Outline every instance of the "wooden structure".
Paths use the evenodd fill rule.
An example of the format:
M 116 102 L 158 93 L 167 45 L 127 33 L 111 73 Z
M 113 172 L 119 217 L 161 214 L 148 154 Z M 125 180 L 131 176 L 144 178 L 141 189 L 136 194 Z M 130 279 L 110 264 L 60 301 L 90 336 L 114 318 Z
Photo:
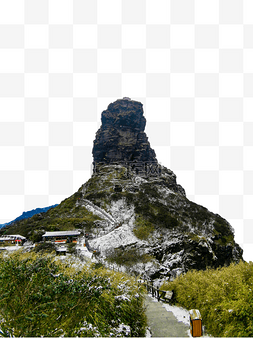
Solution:
M 0 238 L 0 245 L 4 246 L 7 245 L 23 245 L 26 240 L 27 239 L 23 236 L 19 235 L 2 235 Z
M 162 301 L 169 302 L 172 300 L 173 296 L 173 291 L 164 291 L 154 287 L 152 281 L 150 282 L 142 280 L 137 281 L 141 283 L 146 286 L 147 292 L 151 293 L 153 298 L 154 296 L 158 301 Z M 199 310 L 195 309 L 193 309 L 189 311 L 190 317 L 190 330 L 192 337 L 201 337 L 202 335 L 202 318 Z
M 74 230 L 70 231 L 61 231 L 47 232 L 41 237 L 43 237 L 43 241 L 49 241 L 57 243 L 77 243 L 77 240 L 78 238 L 81 234 L 81 232 L 77 230 Z
M 200 313 L 199 310 L 195 309 L 193 309 L 189 311 L 190 315 L 190 330 L 192 337 L 201 337 L 202 335 L 202 318 Z
M 147 292 L 152 294 L 152 297 L 155 297 L 158 301 L 162 300 L 161 301 L 169 302 L 172 298 L 173 296 L 173 292 L 171 291 L 167 291 L 161 290 L 155 287 L 154 288 L 152 281 L 151 283 L 143 281 L 139 281 L 142 283 L 146 286 Z

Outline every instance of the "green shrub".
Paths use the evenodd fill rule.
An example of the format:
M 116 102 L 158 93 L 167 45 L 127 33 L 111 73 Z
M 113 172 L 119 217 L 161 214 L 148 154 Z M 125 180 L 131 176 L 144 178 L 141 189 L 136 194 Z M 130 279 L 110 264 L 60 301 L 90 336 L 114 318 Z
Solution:
M 229 232 L 230 232 L 230 230 L 228 224 L 226 222 L 216 221 L 214 223 L 214 228 L 216 232 L 224 236 L 225 235 Z
M 140 255 L 135 248 L 127 249 L 122 247 L 118 247 L 120 248 L 112 249 L 109 254 L 109 251 L 107 254 L 107 260 L 110 262 L 115 263 L 121 266 L 130 266 L 135 264 L 139 262 L 140 260 Z
M 115 249 L 109 250 L 111 251 L 107 253 L 107 261 L 112 262 L 110 263 L 115 263 L 120 266 L 123 266 L 130 267 L 138 263 L 142 263 L 145 264 L 153 259 L 153 257 L 147 254 L 140 253 L 136 248 L 128 248 L 120 247 Z
M 205 271 L 198 271 L 194 270 L 180 276 L 172 282 L 166 283 L 162 286 L 162 290 L 173 290 L 175 295 L 175 303 L 188 309 L 198 308 L 203 318 L 203 323 L 206 327 L 209 333 L 214 336 L 231 337 L 246 337 L 253 336 L 253 263 L 241 262 L 236 265 L 234 263 L 227 267 L 216 269 L 209 269 Z
M 148 238 L 152 233 L 155 229 L 153 225 L 150 222 L 146 221 L 140 217 L 136 219 L 135 223 L 135 227 L 133 230 L 134 233 L 136 237 L 142 240 L 147 240 Z
M 143 183 L 140 187 L 144 189 L 144 194 L 148 195 L 149 197 L 158 198 L 160 197 L 160 195 L 155 185 L 148 183 Z
M 93 269 L 97 270 L 98 269 L 102 268 L 105 266 L 100 262 L 96 263 L 93 264 Z
M 48 242 L 42 242 L 44 243 L 39 243 L 35 246 L 34 251 L 38 253 L 38 252 L 47 253 L 55 253 L 56 251 L 56 247 L 54 243 Z
M 136 194 L 136 198 L 134 199 L 135 213 L 139 214 L 144 219 L 150 223 L 159 227 L 169 228 L 171 229 L 178 226 L 179 222 L 176 217 L 172 214 L 168 208 L 160 202 L 156 201 L 151 203 L 149 200 L 148 194 L 142 191 L 140 191 Z M 155 191 L 152 190 L 155 196 Z
M 73 254 L 77 253 L 76 252 L 76 243 L 68 243 L 67 246 L 68 253 Z
M 43 237 L 42 237 L 44 233 L 44 231 L 42 230 L 34 230 L 30 236 L 30 240 L 33 242 L 41 242 L 43 239 Z
M 126 199 L 127 205 L 130 205 L 134 203 L 135 198 L 136 198 L 134 193 L 126 192 L 125 191 L 123 195 Z
M 3 336 L 20 336 L 24 337 L 39 336 L 57 337 L 62 336 L 78 336 L 82 337 L 93 336 L 126 336 L 126 330 L 120 330 L 122 325 L 131 330 L 129 336 L 145 336 L 146 318 L 143 303 L 144 290 L 136 283 L 134 279 L 121 273 L 117 273 L 101 268 L 90 266 L 81 266 L 77 269 L 77 260 L 63 260 L 56 260 L 54 255 L 44 255 L 32 253 L 15 253 L 7 256 L 0 254 L 0 330 Z
M 122 197 L 121 193 L 115 193 L 111 194 L 111 200 L 113 201 L 117 201 L 122 198 Z

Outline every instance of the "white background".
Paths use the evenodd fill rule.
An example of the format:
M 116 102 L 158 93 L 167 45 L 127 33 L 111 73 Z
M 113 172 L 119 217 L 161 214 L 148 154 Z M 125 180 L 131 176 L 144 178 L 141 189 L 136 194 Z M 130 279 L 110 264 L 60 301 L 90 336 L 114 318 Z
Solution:
M 146 132 L 159 162 L 174 171 L 180 184 L 185 188 L 187 197 L 227 219 L 235 230 L 235 238 L 244 250 L 244 260 L 253 260 L 253 156 L 253 61 L 253 0 L 27 0 L 0 0 L 0 224 L 12 220 L 25 211 L 58 203 L 75 192 L 91 176 L 92 150 L 95 134 L 100 125 L 101 112 L 112 102 L 125 96 L 142 102 L 147 121 Z

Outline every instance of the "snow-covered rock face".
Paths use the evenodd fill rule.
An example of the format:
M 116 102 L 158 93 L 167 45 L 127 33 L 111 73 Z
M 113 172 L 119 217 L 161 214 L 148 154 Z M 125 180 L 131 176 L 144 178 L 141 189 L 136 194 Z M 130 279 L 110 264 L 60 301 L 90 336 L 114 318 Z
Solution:
M 125 224 L 109 233 L 108 234 L 92 240 L 91 239 L 90 243 L 92 247 L 98 247 L 103 256 L 105 253 L 106 255 L 106 251 L 117 248 L 123 246 L 136 245 L 137 243 L 142 246 L 143 242 L 144 241 L 140 241 L 133 233 L 130 227 L 126 224 Z
M 91 247 L 100 247 L 101 254 L 105 259 L 107 253 L 114 249 L 121 248 L 126 254 L 132 250 L 136 250 L 136 255 L 145 254 L 153 258 L 146 264 L 137 263 L 131 267 L 132 271 L 143 273 L 143 267 L 151 278 L 174 278 L 181 273 L 191 269 L 204 269 L 209 266 L 216 267 L 240 260 L 242 256 L 242 250 L 234 241 L 232 226 L 218 215 L 213 214 L 205 208 L 188 200 L 182 187 L 177 184 L 175 174 L 163 166 L 159 177 L 142 177 L 134 173 L 127 173 L 127 169 L 120 165 L 107 165 L 99 172 L 94 174 L 83 188 L 83 199 L 90 200 L 94 205 L 98 205 L 108 213 L 115 221 L 116 227 L 109 229 L 107 234 L 101 236 L 91 241 Z
M 127 224 L 132 228 L 134 223 L 135 217 L 134 207 L 135 206 L 131 205 L 128 206 L 125 199 L 121 199 L 119 200 L 114 202 L 113 200 L 110 207 L 109 206 L 109 211 L 110 213 L 117 222 L 123 224 L 121 223 Z

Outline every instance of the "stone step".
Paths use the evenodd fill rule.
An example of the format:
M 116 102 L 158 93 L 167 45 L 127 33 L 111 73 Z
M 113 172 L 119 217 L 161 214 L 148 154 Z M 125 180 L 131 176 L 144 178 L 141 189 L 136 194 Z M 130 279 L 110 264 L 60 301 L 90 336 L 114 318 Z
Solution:
M 189 330 L 189 326 L 183 323 L 178 321 L 172 312 L 167 311 L 162 305 L 162 303 L 156 302 L 149 296 L 147 295 L 145 300 L 146 312 L 148 323 L 149 328 L 150 326 L 152 337 L 188 337 L 187 331 Z

